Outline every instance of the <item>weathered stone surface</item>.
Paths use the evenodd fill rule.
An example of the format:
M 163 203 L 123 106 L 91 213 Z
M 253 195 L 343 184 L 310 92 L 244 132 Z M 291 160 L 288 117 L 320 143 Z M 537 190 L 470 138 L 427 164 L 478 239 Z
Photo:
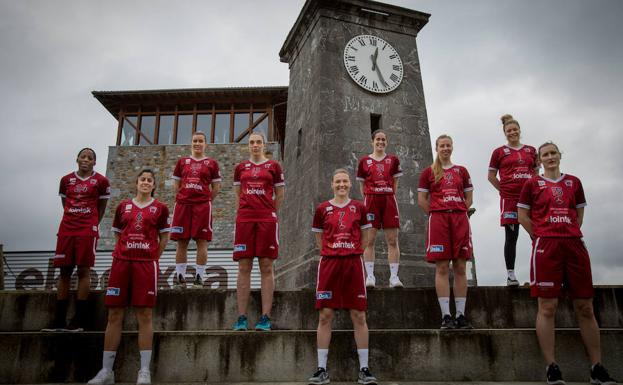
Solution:
M 432 161 L 429 133 L 416 41 L 417 33 L 427 18 L 426 14 L 376 3 L 357 1 L 309 1 L 304 8 L 280 53 L 282 61 L 288 61 L 290 68 L 290 77 L 284 158 L 285 174 L 290 177 L 285 199 L 282 220 L 282 259 L 278 260 L 277 280 L 279 287 L 314 287 L 316 267 L 313 234 L 301 230 L 310 228 L 315 206 L 331 197 L 330 180 L 333 170 L 339 167 L 347 167 L 355 184 L 354 176 L 359 158 L 371 152 L 371 114 L 381 114 L 381 128 L 387 132 L 389 141 L 388 152 L 394 153 L 400 158 L 404 172 L 397 195 L 401 218 L 400 246 L 403 264 L 401 275 L 408 286 L 429 286 L 433 284 L 433 268 L 423 262 L 425 223 L 425 215 L 417 207 L 417 184 L 419 175 Z M 358 34 L 374 34 L 391 43 L 401 56 L 404 66 L 404 77 L 401 85 L 393 92 L 381 95 L 373 94 L 361 88 L 351 80 L 343 65 L 343 48 L 350 39 Z M 380 263 L 387 261 L 381 232 L 378 237 L 377 257 Z M 377 14 L 361 12 L 362 6 L 389 13 L 390 17 L 382 17 Z M 379 268 L 379 284 L 387 284 L 387 268 Z M 353 185 L 352 196 L 361 199 L 358 187 Z
M 155 145 L 151 146 L 109 146 L 108 161 L 106 175 L 109 179 L 111 184 L 111 198 L 101 225 L 99 249 L 114 249 L 114 238 L 110 230 L 115 210 L 121 200 L 131 198 L 135 195 L 137 173 L 144 168 L 150 168 L 155 171 L 157 181 L 156 198 L 166 203 L 172 214 L 175 201 L 172 174 L 177 161 L 181 157 L 190 155 L 190 145 Z M 209 246 L 211 248 L 233 248 L 233 233 L 236 209 L 235 204 L 235 195 L 233 189 L 233 172 L 236 165 L 249 157 L 247 144 L 208 144 L 206 154 L 218 162 L 222 176 L 221 191 L 214 201 L 213 210 L 213 239 Z M 267 143 L 267 149 L 273 153 L 273 158 L 280 159 L 278 143 Z M 169 248 L 175 248 L 175 243 L 170 241 Z

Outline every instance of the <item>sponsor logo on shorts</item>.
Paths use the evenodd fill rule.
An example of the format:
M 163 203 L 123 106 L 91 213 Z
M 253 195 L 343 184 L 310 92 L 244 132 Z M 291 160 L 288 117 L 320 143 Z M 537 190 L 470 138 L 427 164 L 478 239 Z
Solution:
M 173 226 L 175 227 L 171 227 L 170 230 L 171 233 L 183 233 L 184 231 L 184 227 L 180 226 Z
M 444 246 L 442 245 L 431 245 L 430 248 L 430 252 L 435 253 L 440 253 L 444 251 Z
M 120 294 L 120 288 L 110 287 L 108 287 L 106 291 L 106 296 L 119 296 Z
M 537 286 L 542 287 L 554 287 L 554 282 L 537 282 Z
M 503 214 L 503 218 L 506 219 L 516 219 L 518 218 L 518 214 L 515 212 L 504 212 Z
M 246 251 L 247 247 L 246 248 L 246 244 L 238 244 L 234 245 L 234 252 L 239 252 Z
M 332 291 L 318 291 L 316 295 L 317 300 L 327 300 L 332 299 Z
M 374 221 L 375 217 L 375 214 L 371 213 L 368 213 L 367 216 L 367 220 L 370 221 Z

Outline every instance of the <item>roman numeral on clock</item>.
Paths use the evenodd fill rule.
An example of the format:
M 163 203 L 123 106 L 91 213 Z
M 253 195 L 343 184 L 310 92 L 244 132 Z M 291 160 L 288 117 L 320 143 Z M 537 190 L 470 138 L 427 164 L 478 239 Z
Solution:
M 349 61 L 355 61 L 355 56 L 348 56 L 345 58 Z M 397 66 L 393 66 L 395 67 Z M 393 68 L 395 69 L 397 68 Z
M 367 85 L 367 80 L 368 80 L 365 75 L 361 75 L 363 76 L 359 78 L 359 82 Z
M 364 46 L 366 45 L 365 41 L 362 39 L 358 39 L 359 44 L 363 47 Z
M 393 70 L 400 71 L 400 66 L 398 65 L 393 65 Z
M 399 78 L 398 77 L 394 72 L 390 77 L 390 81 L 391 79 L 394 83 L 398 82 Z
M 377 46 L 377 40 L 372 38 L 370 38 L 369 41 L 372 46 Z
M 354 65 L 354 66 L 349 67 L 349 71 L 350 71 L 354 74 L 352 75 L 357 75 L 359 72 L 358 66 Z
M 395 54 L 393 54 L 389 56 L 390 59 L 394 59 L 398 56 Z
M 373 89 L 378 90 L 378 86 L 376 82 L 377 81 L 373 81 Z

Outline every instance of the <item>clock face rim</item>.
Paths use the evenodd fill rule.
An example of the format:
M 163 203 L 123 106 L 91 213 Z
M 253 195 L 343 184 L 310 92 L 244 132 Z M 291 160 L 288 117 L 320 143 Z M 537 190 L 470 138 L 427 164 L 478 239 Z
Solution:
M 375 94 L 387 94 L 396 90 L 401 84 L 404 77 L 404 65 L 398 51 L 388 42 L 384 39 L 378 36 L 370 34 L 361 34 L 353 37 L 345 44 L 343 52 L 343 61 L 346 71 L 351 79 L 353 81 L 360 87 L 365 90 Z M 372 38 L 376 39 L 379 43 L 383 43 L 395 53 L 400 67 L 399 79 L 394 85 L 386 89 L 377 89 L 361 84 L 349 68 L 353 64 L 349 64 L 348 58 L 348 51 L 352 44 L 363 38 L 367 39 Z

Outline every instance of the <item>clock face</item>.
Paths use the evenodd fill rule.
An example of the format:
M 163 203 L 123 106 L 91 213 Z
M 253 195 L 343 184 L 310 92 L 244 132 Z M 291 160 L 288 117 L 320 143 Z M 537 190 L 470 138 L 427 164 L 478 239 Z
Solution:
M 346 45 L 344 49 L 344 64 L 349 75 L 358 85 L 367 90 L 376 93 L 387 93 L 392 91 L 399 86 L 403 78 L 403 66 L 402 61 L 396 50 L 386 41 L 378 37 L 371 35 L 358 35 L 351 39 Z

